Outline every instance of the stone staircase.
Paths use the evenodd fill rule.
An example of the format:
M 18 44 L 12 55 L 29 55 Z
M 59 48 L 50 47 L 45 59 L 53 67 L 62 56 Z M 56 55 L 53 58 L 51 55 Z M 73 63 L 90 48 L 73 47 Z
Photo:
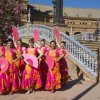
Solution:
M 93 51 L 93 52 L 97 53 L 98 48 L 100 50 L 100 41 L 94 41 L 82 40 L 78 40 L 79 42 L 85 46 Z M 100 53 L 100 51 L 98 52 Z

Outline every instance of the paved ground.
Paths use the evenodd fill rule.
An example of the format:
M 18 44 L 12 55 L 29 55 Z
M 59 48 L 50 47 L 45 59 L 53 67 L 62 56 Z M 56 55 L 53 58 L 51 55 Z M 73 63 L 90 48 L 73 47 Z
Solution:
M 44 90 L 37 91 L 34 93 L 28 94 L 22 93 L 18 93 L 11 95 L 4 95 L 0 96 L 0 100 L 100 100 L 100 83 L 98 84 L 92 83 L 94 82 L 86 81 L 79 81 L 79 79 L 75 79 L 74 77 L 74 79 L 69 81 L 67 85 L 66 83 L 66 86 L 62 87 L 62 89 L 58 91 L 57 91 L 53 94 L 48 91 L 44 91 Z

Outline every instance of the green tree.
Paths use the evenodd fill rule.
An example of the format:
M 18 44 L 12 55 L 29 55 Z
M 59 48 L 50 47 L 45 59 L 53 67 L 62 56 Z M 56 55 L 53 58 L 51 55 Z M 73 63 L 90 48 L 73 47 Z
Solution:
M 8 35 L 11 35 L 12 29 L 12 25 L 16 25 L 17 26 L 21 20 L 21 14 L 24 14 L 25 12 L 25 4 L 27 4 L 27 1 L 25 0 L 0 0 L 0 37 L 6 38 Z

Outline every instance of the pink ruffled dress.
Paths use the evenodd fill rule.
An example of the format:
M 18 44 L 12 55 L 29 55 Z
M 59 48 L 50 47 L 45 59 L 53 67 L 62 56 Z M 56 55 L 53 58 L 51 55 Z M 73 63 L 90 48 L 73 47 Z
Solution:
M 56 89 L 60 89 L 61 87 L 61 74 L 59 68 L 60 68 L 59 64 L 60 63 L 56 61 L 59 56 L 59 54 L 58 49 L 55 49 L 52 53 L 52 50 L 50 50 L 48 51 L 48 55 L 52 56 L 53 57 L 55 62 L 54 63 L 54 67 L 50 70 L 52 71 L 48 70 L 46 84 L 45 89 L 48 90 Z
M 38 69 L 40 68 L 36 69 L 31 66 L 27 64 L 26 65 L 23 73 L 22 84 L 22 88 L 27 90 L 32 86 L 34 85 L 35 90 L 36 89 L 40 89 L 38 88 L 42 87 L 42 83 L 41 78 L 40 69 Z M 26 52 L 29 54 L 32 54 L 36 56 L 37 58 L 38 55 L 37 48 L 30 48 L 32 49 L 28 48 Z

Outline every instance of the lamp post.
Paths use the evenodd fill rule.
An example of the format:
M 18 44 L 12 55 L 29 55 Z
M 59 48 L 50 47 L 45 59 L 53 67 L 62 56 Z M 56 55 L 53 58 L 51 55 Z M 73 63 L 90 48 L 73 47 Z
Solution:
M 56 20 L 56 0 L 52 0 L 53 5 L 54 3 L 53 9 L 54 7 L 54 17 L 53 21 L 55 24 Z

